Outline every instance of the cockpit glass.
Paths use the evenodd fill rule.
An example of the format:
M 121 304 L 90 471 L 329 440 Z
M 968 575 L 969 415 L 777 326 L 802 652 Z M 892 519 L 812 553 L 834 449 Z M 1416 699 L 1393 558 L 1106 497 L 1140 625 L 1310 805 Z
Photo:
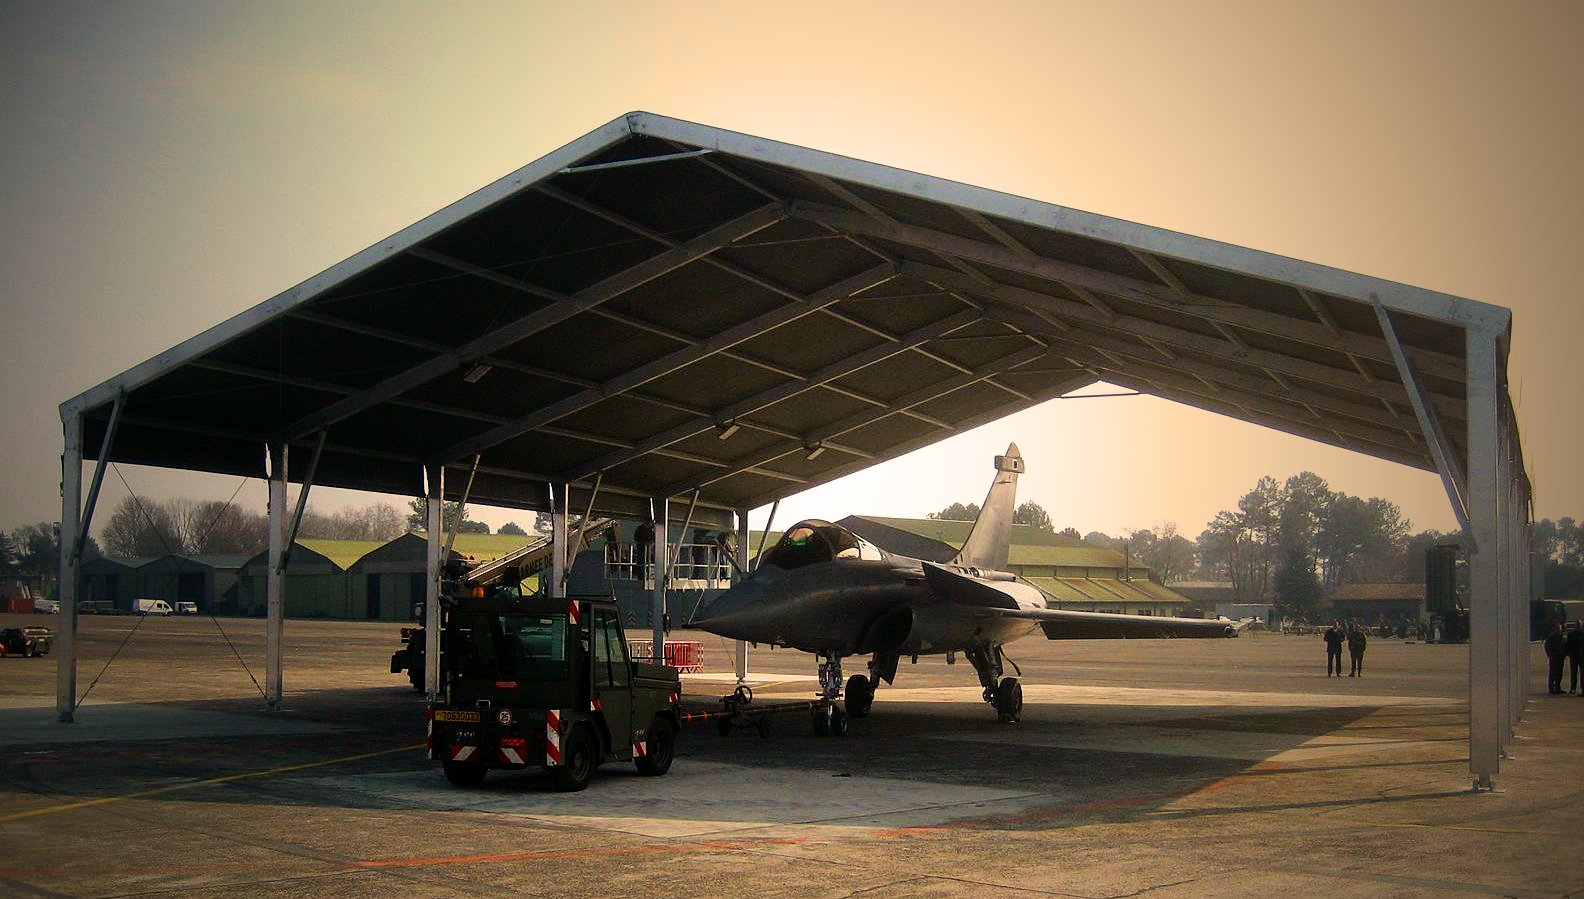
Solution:
M 820 520 L 805 520 L 795 525 L 784 534 L 779 542 L 764 557 L 763 563 L 789 570 L 839 557 L 846 558 L 878 558 L 877 554 L 866 544 L 845 528 Z

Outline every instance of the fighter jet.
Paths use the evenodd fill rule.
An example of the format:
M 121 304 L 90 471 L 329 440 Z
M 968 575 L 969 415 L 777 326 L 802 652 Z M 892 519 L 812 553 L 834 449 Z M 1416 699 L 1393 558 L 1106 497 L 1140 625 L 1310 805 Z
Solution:
M 811 518 L 793 525 L 745 578 L 698 609 L 688 625 L 729 638 L 798 649 L 816 655 L 823 702 L 815 707 L 815 732 L 844 734 L 847 718 L 866 717 L 880 682 L 893 683 L 901 657 L 961 653 L 976 669 L 985 701 L 993 706 L 1002 724 L 1018 722 L 1023 711 L 1020 678 L 1006 675 L 1003 646 L 1043 628 L 1047 639 L 1198 637 L 1236 637 L 1237 628 L 1227 621 L 1083 612 L 1050 608 L 1044 593 L 1007 570 L 1017 477 L 1026 467 L 1015 443 L 995 459 L 995 477 L 967 539 L 957 556 L 943 565 L 882 550 L 842 526 Z M 842 684 L 842 659 L 848 656 L 869 654 L 868 674 L 855 674 Z M 845 713 L 836 703 L 845 689 Z

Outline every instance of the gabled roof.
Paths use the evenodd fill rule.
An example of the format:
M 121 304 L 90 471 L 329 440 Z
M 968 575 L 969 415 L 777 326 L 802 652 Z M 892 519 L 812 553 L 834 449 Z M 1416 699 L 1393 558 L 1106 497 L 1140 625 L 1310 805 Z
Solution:
M 634 113 L 617 119 L 284 292 L 63 404 L 62 415 L 83 414 L 82 451 L 96 459 L 118 395 L 126 398 L 112 460 L 259 477 L 265 443 L 289 443 L 292 480 L 300 480 L 323 434 L 317 484 L 418 496 L 425 462 L 451 466 L 445 495 L 456 498 L 476 457 L 472 502 L 545 510 L 551 484 L 574 484 L 569 509 L 583 510 L 598 482 L 594 513 L 641 518 L 650 497 L 696 497 L 695 521 L 720 528 L 730 513 L 791 495 L 1101 380 L 1426 470 L 1437 470 L 1387 334 L 1395 332 L 1442 430 L 1452 471 L 1467 470 L 1466 331 L 1508 333 L 1507 310 L 1399 284 L 658 115 Z

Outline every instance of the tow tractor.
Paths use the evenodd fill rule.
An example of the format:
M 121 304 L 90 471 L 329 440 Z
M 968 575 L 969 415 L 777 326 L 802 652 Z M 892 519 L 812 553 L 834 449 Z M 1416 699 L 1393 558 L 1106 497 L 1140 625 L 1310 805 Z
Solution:
M 441 763 L 448 782 L 459 787 L 477 786 L 491 769 L 519 770 L 538 765 L 546 769 L 558 791 L 578 791 L 588 786 L 596 766 L 605 761 L 632 761 L 643 775 L 663 776 L 672 764 L 680 723 L 681 680 L 677 668 L 630 658 L 617 607 L 610 599 L 587 597 L 520 597 L 498 592 L 495 596 L 446 601 L 442 617 L 440 699 L 429 706 L 428 757 Z

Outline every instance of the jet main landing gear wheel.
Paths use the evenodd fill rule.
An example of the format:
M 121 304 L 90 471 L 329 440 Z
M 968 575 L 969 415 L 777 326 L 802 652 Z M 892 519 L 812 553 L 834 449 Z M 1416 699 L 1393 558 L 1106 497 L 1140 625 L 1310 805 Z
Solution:
M 846 713 L 851 718 L 862 718 L 866 717 L 872 704 L 874 696 L 874 689 L 871 685 L 867 676 L 856 674 L 847 680 L 846 689 Z
M 1003 677 L 996 690 L 995 705 L 1000 723 L 1007 724 L 1020 722 L 1023 703 L 1021 684 L 1017 677 Z

